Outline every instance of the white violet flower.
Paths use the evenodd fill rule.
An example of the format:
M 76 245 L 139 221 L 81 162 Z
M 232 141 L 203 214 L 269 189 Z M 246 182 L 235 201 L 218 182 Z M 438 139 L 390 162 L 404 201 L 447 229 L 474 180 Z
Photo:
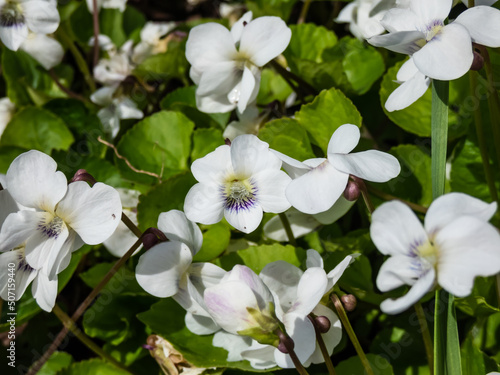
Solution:
M 14 103 L 12 103 L 8 97 L 5 97 L 0 99 L 0 137 L 10 121 L 14 113 L 16 108 Z

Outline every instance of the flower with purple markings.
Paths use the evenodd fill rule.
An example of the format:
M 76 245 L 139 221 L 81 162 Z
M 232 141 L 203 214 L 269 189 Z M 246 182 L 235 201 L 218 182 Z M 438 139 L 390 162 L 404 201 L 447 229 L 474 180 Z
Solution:
M 190 220 L 204 224 L 213 224 L 218 222 L 224 217 L 233 226 L 242 232 L 249 233 L 253 231 L 259 226 L 264 212 L 281 213 L 288 209 L 290 205 L 285 196 L 285 188 L 291 181 L 290 177 L 280 170 L 282 161 L 270 151 L 267 143 L 260 141 L 255 135 L 242 135 L 235 138 L 231 146 L 225 145 L 219 147 L 213 152 L 195 161 L 191 168 L 194 177 L 200 182 L 191 188 L 186 197 L 184 208 L 186 215 Z
M 406 285 L 412 286 L 409 292 L 401 298 L 386 300 L 380 305 L 383 312 L 390 314 L 400 313 L 418 301 L 437 284 L 455 296 L 464 297 L 471 293 L 475 277 L 496 275 L 500 270 L 500 234 L 488 221 L 496 211 L 496 203 L 487 204 L 477 199 L 461 193 L 450 193 L 435 200 L 428 209 L 423 226 L 409 207 L 398 201 L 384 203 L 373 213 L 370 231 L 373 242 L 382 253 L 391 257 L 382 265 L 376 281 L 378 288 L 384 292 Z

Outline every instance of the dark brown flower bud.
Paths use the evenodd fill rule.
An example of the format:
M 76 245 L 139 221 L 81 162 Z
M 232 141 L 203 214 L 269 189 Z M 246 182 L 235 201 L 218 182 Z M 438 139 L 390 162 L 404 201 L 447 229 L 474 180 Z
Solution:
M 477 51 L 474 51 L 474 57 L 473 62 L 471 66 L 470 70 L 477 71 L 481 70 L 483 68 L 484 64 L 484 59 L 482 55 Z
M 346 294 L 348 295 L 345 295 L 340 298 L 344 306 L 345 310 L 349 312 L 353 311 L 356 307 L 357 303 L 356 297 L 355 296 L 351 294 Z
M 224 143 L 225 141 L 225 145 L 231 146 L 231 140 L 229 138 L 225 138 Z
M 84 169 L 79 169 L 74 175 L 72 178 L 69 183 L 72 183 L 78 181 L 84 181 L 88 183 L 92 186 L 97 182 L 94 177 L 90 174 Z
M 315 318 L 315 323 L 319 331 L 319 332 L 323 334 L 328 332 L 329 331 L 331 327 L 331 323 L 329 319 L 327 317 L 323 316 L 318 316 L 316 317 Z
M 349 201 L 354 201 L 358 199 L 361 193 L 361 191 L 359 186 L 356 181 L 349 180 L 349 181 L 344 191 L 344 197 Z
M 143 245 L 146 251 L 147 250 L 148 250 L 157 244 L 161 242 L 163 242 L 168 241 L 168 240 L 163 232 L 156 228 L 151 227 L 146 230 L 142 238 Z
M 280 337 L 280 341 L 277 349 L 283 353 L 288 354 L 289 352 L 287 348 L 288 347 L 290 347 L 292 350 L 294 347 L 294 343 L 292 339 L 288 336 L 284 335 L 285 336 Z

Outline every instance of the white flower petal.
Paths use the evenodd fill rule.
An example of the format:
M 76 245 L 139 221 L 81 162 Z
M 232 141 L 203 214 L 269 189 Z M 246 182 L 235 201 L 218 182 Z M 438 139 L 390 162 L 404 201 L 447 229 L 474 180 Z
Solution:
M 323 268 L 324 268 L 324 265 L 323 260 L 321 256 L 316 250 L 311 249 L 307 250 L 306 268 L 316 267 Z
M 13 284 L 8 281 L 10 277 L 8 268 L 10 263 L 14 263 L 15 275 L 14 274 L 15 282 L 15 287 L 13 291 L 11 288 L 10 292 L 14 292 L 15 297 L 15 301 L 19 300 L 23 295 L 29 285 L 37 274 L 37 271 L 28 266 L 27 266 L 24 255 L 24 250 L 13 250 L 15 251 L 10 251 L 0 254 L 0 263 L 3 269 L 0 273 L 0 298 L 8 302 L 9 298 L 9 291 L 8 284 Z
M 260 71 L 252 72 L 249 68 L 245 66 L 241 80 L 239 88 L 240 93 L 238 98 L 237 107 L 239 112 L 244 112 L 247 107 L 257 96 L 260 84 Z
M 337 153 L 342 154 L 346 154 L 352 151 L 356 147 L 359 142 L 360 136 L 360 132 L 359 128 L 355 125 L 350 124 L 346 124 L 339 127 L 333 134 L 329 142 L 328 147 L 327 154 L 329 155 Z
M 61 44 L 56 40 L 45 35 L 39 34 L 31 34 L 19 47 L 30 55 L 41 64 L 44 68 L 48 70 L 60 64 L 64 55 L 64 50 Z
M 236 335 L 222 331 L 219 331 L 214 335 L 212 343 L 213 346 L 222 348 L 228 351 L 227 361 L 232 362 L 244 360 L 242 356 L 241 357 L 242 352 L 249 348 L 250 348 L 252 340 L 249 336 L 242 336 Z
M 490 47 L 500 47 L 500 10 L 487 6 L 475 6 L 460 14 L 454 22 L 463 25 L 468 30 L 473 42 Z
M 420 300 L 427 292 L 431 291 L 435 281 L 435 274 L 434 269 L 431 268 L 413 285 L 406 295 L 397 299 L 387 299 L 381 303 L 380 307 L 383 312 L 387 314 L 398 314 L 404 311 Z
M 203 183 L 219 183 L 232 168 L 231 163 L 231 157 L 230 146 L 224 145 L 218 147 L 212 152 L 201 158 L 194 161 L 191 166 L 191 170 L 196 180 Z
M 197 335 L 208 335 L 216 332 L 220 330 L 220 328 L 211 318 L 203 316 L 198 315 L 194 315 L 188 312 L 187 311 L 185 318 L 186 327 L 193 333 Z
M 388 11 L 384 16 L 381 21 L 381 23 L 385 28 L 388 32 L 392 33 L 404 31 L 414 31 L 419 29 L 419 20 L 417 15 L 413 12 L 408 9 L 393 8 Z
M 182 242 L 188 246 L 193 253 L 193 257 L 198 252 L 202 245 L 203 237 L 201 230 L 195 223 L 187 219 L 186 215 L 182 211 L 176 210 L 171 210 L 167 212 L 164 212 L 159 215 L 157 227 L 163 232 L 169 240 L 178 241 Z
M 56 5 L 50 2 L 41 0 L 31 0 L 29 1 L 23 2 L 22 6 L 28 28 L 35 33 L 44 34 L 50 34 L 55 32 L 59 26 L 60 18 Z
M 68 185 L 68 191 L 66 195 L 57 206 L 56 213 L 74 230 L 75 230 L 85 243 L 92 245 L 98 244 L 103 242 L 113 234 L 121 220 L 122 208 L 119 193 L 113 188 L 102 183 L 96 183 L 92 188 L 86 182 L 78 181 Z
M 39 272 L 36 278 L 34 279 L 32 287 L 32 292 L 33 296 L 36 300 L 37 304 L 44 310 L 50 313 L 54 307 L 57 296 L 58 290 L 58 282 L 57 278 L 50 280 L 43 272 Z
M 451 80 L 459 78 L 469 71 L 473 61 L 473 54 L 471 38 L 466 28 L 460 24 L 452 23 L 443 27 L 437 35 L 418 51 L 413 54 L 414 63 L 423 74 L 431 78 L 441 80 Z
M 438 283 L 447 291 L 459 297 L 465 297 L 471 293 L 475 276 L 490 276 L 500 272 L 500 236 L 496 229 L 491 225 L 478 218 L 470 216 L 462 216 L 451 222 L 437 233 L 434 239 L 434 244 L 439 251 L 438 264 Z
M 62 172 L 57 172 L 57 163 L 49 156 L 41 152 L 35 150 L 31 150 L 18 156 L 11 164 L 7 173 L 7 185 L 12 196 L 17 202 L 27 207 L 53 212 L 56 205 L 64 196 L 67 190 L 67 180 L 65 176 Z
M 370 234 L 372 240 L 380 252 L 386 255 L 411 255 L 413 249 L 422 244 L 427 242 L 428 238 L 423 226 L 417 217 L 406 204 L 396 201 L 392 201 L 383 204 L 376 209 L 372 216 L 372 222 L 370 228 Z
M 479 199 L 473 197 L 462 193 L 449 193 L 438 198 L 433 202 L 429 208 L 424 221 L 424 225 L 426 230 L 430 235 L 434 234 L 460 216 L 472 216 L 482 221 L 487 222 L 491 219 L 497 209 L 497 203 L 495 202 L 488 204 Z
M 278 17 L 271 17 L 267 16 L 257 18 L 251 22 L 245 27 L 241 36 L 239 52 L 247 55 L 256 66 L 261 67 L 279 55 L 285 50 L 289 43 L 291 38 L 291 31 L 287 26 L 285 22 Z
M 402 255 L 394 255 L 387 259 L 382 265 L 377 276 L 376 282 L 378 289 L 384 292 L 390 291 L 403 285 L 413 285 L 420 275 L 420 259 L 417 257 L 413 257 Z
M 230 61 L 237 51 L 236 50 L 230 31 L 220 24 L 214 23 L 207 23 L 195 27 L 190 31 L 186 45 L 186 58 L 195 69 L 202 71 L 216 63 L 224 61 Z
M 21 24 L 16 24 L 9 27 L 0 27 L 0 38 L 4 45 L 8 48 L 14 51 L 18 50 L 23 42 L 28 38 L 28 33 L 29 33 L 27 25 L 24 23 L 19 23 Z
M 221 94 L 217 94 L 206 96 L 202 96 L 196 95 L 196 105 L 199 110 L 206 113 L 224 113 L 229 112 L 236 108 L 236 103 L 230 102 L 226 93 Z
M 270 345 L 265 345 L 261 344 L 254 340 L 253 339 L 251 345 L 248 349 L 241 352 L 242 359 L 248 360 L 253 368 L 263 370 L 271 368 L 277 365 L 274 359 L 276 348 Z
M 403 83 L 390 94 L 385 104 L 385 108 L 390 112 L 401 110 L 408 107 L 415 102 L 421 97 L 423 96 L 430 86 L 431 80 L 423 74 L 418 71 L 412 78 Z
M 204 224 L 214 224 L 220 221 L 223 216 L 224 202 L 220 190 L 219 185 L 199 183 L 195 185 L 191 188 L 186 196 L 184 206 L 184 211 L 188 219 L 192 221 Z
M 422 26 L 432 25 L 431 24 L 436 21 L 443 21 L 447 18 L 449 14 L 453 4 L 453 0 L 410 0 L 410 9 L 418 16 Z
M 20 245 L 28 239 L 37 229 L 38 225 L 42 218 L 44 218 L 46 214 L 42 212 L 39 212 L 24 210 L 9 214 L 1 227 L 0 236 L 0 252 L 8 251 Z
M 338 265 L 327 274 L 328 280 L 328 285 L 327 290 L 329 291 L 336 284 L 350 264 L 352 264 L 355 259 L 360 254 L 352 254 L 354 255 L 349 255 L 344 258 Z
M 247 178 L 260 172 L 267 169 L 279 170 L 282 164 L 280 159 L 274 154 L 270 152 L 268 144 L 258 139 L 256 136 L 247 134 L 235 138 L 231 145 L 231 155 L 232 165 L 236 176 L 243 178 Z
M 404 82 L 409 80 L 415 76 L 415 74 L 419 73 L 421 74 L 418 69 L 415 65 L 413 59 L 410 57 L 400 68 L 398 72 L 396 77 L 399 82 Z
M 295 345 L 294 350 L 300 362 L 303 363 L 312 355 L 315 349 L 316 341 L 315 331 L 312 323 L 308 317 L 303 318 L 294 314 L 286 315 L 284 323 L 287 334 L 291 337 Z M 289 355 L 282 352 L 276 349 L 275 352 L 275 358 L 276 364 L 282 368 L 293 368 L 295 367 Z
M 192 255 L 190 250 L 185 244 L 175 241 L 158 243 L 139 257 L 139 261 L 136 267 L 136 278 L 140 286 L 149 293 L 157 297 L 163 298 L 172 296 L 176 294 L 179 288 L 180 281 L 186 271 L 189 267 L 192 261 Z
M 8 215 L 16 212 L 20 209 L 15 201 L 12 197 L 7 189 L 3 189 L 5 190 L 0 190 L 0 227 L 1 229 L 3 223 Z
M 344 191 L 348 181 L 348 174 L 343 173 L 334 168 L 329 161 L 324 161 L 322 164 L 298 178 L 291 181 L 286 190 L 286 197 L 295 208 L 302 212 L 310 214 L 315 214 L 326 211 L 334 204 Z
M 310 166 L 275 150 L 271 149 L 269 150 L 282 161 L 282 167 L 288 174 L 293 180 L 303 175 L 312 169 Z M 323 162 L 327 159 L 322 159 Z
M 204 96 L 224 92 L 228 92 L 234 88 L 239 82 L 242 79 L 240 74 L 234 61 L 224 61 L 208 66 L 202 73 L 196 92 L 197 95 Z
M 342 194 L 338 200 L 334 203 L 332 207 L 326 211 L 318 213 L 313 215 L 314 219 L 320 223 L 326 225 L 334 223 L 348 212 L 357 201 L 348 201 Z
M 128 250 L 138 239 L 136 235 L 130 231 L 130 229 L 121 221 L 117 228 L 110 238 L 103 242 L 103 244 L 112 255 L 119 258 L 123 256 Z M 137 214 L 134 212 L 127 212 L 126 214 L 132 222 L 136 225 L 138 225 L 137 218 Z M 135 255 L 142 249 L 142 245 L 132 254 Z
M 255 182 L 257 189 L 257 200 L 264 212 L 279 213 L 286 211 L 291 205 L 286 198 L 285 193 L 286 188 L 291 181 L 291 179 L 287 174 L 280 170 L 274 170 L 268 169 L 254 175 L 252 178 Z
M 339 344 L 342 337 L 342 328 L 340 320 L 336 314 L 329 308 L 319 303 L 313 311 L 316 316 L 324 316 L 331 322 L 331 326 L 328 332 L 321 334 L 326 348 L 329 355 L 331 356 L 335 347 Z M 324 359 L 318 344 L 316 342 L 316 347 L 315 351 L 304 365 L 306 366 L 310 363 L 316 364 L 323 363 Z
M 113 96 L 118 87 L 119 86 L 104 86 L 93 93 L 90 98 L 93 102 L 101 106 L 107 106 L 111 104 L 113 100 Z
M 273 298 L 268 288 L 259 276 L 256 275 L 251 269 L 246 266 L 240 265 L 235 265 L 231 271 L 227 273 L 222 280 L 223 282 L 230 281 L 240 281 L 244 282 L 247 286 L 251 288 L 255 295 L 258 303 L 261 310 L 268 308 L 269 302 L 273 302 Z
M 315 267 L 307 269 L 302 276 L 297 287 L 297 296 L 295 301 L 291 308 L 288 310 L 287 314 L 292 312 L 294 314 L 303 318 L 307 318 L 308 315 L 320 301 L 323 296 L 327 291 L 327 285 L 328 283 L 327 276 L 323 268 Z
M 114 104 L 116 108 L 116 112 L 119 119 L 141 119 L 144 117 L 144 113 L 139 109 L 138 109 L 137 105 L 134 101 L 126 97 L 122 97 L 115 99 Z
M 252 21 L 253 15 L 252 11 L 249 11 L 242 15 L 242 17 L 236 22 L 235 22 L 231 28 L 231 33 L 233 40 L 235 44 L 239 42 L 244 29 L 248 23 L 249 24 Z
M 425 36 L 422 32 L 418 31 L 400 31 L 402 32 L 390 33 L 386 34 L 372 37 L 367 41 L 374 46 L 379 47 L 383 47 L 389 50 L 400 53 L 411 55 L 420 49 L 425 42 Z
M 379 182 L 385 182 L 399 175 L 401 168 L 398 160 L 393 156 L 387 153 L 375 150 L 369 150 L 357 153 L 344 155 L 336 154 L 329 156 L 330 163 L 338 170 L 344 173 L 353 175 L 368 181 Z
M 356 9 L 357 5 L 355 1 L 350 3 L 346 4 L 339 13 L 337 19 L 336 17 L 335 22 L 340 23 L 349 23 L 354 21 L 354 13 Z
M 294 238 L 298 238 L 310 233 L 320 226 L 322 224 L 312 216 L 298 211 L 292 207 L 284 213 L 288 220 L 294 236 Z M 280 216 L 275 216 L 266 222 L 263 229 L 266 237 L 279 242 L 285 242 L 289 240 L 288 236 L 283 226 Z

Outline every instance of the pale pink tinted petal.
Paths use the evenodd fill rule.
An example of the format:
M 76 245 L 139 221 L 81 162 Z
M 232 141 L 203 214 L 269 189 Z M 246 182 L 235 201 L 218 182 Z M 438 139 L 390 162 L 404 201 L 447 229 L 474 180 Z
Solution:
M 410 79 L 403 83 L 390 94 L 385 104 L 385 108 L 390 112 L 401 110 L 408 107 L 415 102 L 421 97 L 423 96 L 430 86 L 431 80 L 420 72 L 418 72 Z
M 57 278 L 51 280 L 45 275 L 40 271 L 35 279 L 34 279 L 32 287 L 32 292 L 33 296 L 36 300 L 37 304 L 44 310 L 50 313 L 54 307 L 57 296 L 58 290 L 58 282 Z
M 314 214 L 326 211 L 333 205 L 343 192 L 347 184 L 348 178 L 348 174 L 343 173 L 334 168 L 328 161 L 324 161 L 322 164 L 300 177 L 292 181 L 288 186 L 286 190 L 286 197 L 295 208 L 302 212 L 310 214 Z
M 21 24 L 14 25 L 10 27 L 0 27 L 0 38 L 4 45 L 8 48 L 14 51 L 17 51 L 23 42 L 27 39 L 28 35 L 28 28 L 25 23 L 19 23 Z
M 203 71 L 208 67 L 216 63 L 224 61 L 230 61 L 233 55 L 237 52 L 230 31 L 220 24 L 214 23 L 207 23 L 195 27 L 190 31 L 186 45 L 186 58 L 195 69 Z
M 184 211 L 188 219 L 192 221 L 204 224 L 214 224 L 220 221 L 223 217 L 224 201 L 220 190 L 220 186 L 215 184 L 206 184 L 200 183 L 195 185 L 191 188 L 186 196 L 184 206 Z
M 0 235 L 0 251 L 3 252 L 8 251 L 20 245 L 36 232 L 39 222 L 47 215 L 45 213 L 25 210 L 8 215 L 1 228 Z
M 429 208 L 424 221 L 424 226 L 428 234 L 436 233 L 455 219 L 461 216 L 472 216 L 482 221 L 487 222 L 491 219 L 497 209 L 497 203 L 495 202 L 489 204 L 466 194 L 460 193 L 450 193 L 440 197 L 433 202 Z
M 57 163 L 49 156 L 36 150 L 32 150 L 18 156 L 11 164 L 7 173 L 7 185 L 12 196 L 17 202 L 27 207 L 53 212 L 56 205 L 64 196 L 67 190 L 67 182 L 66 178 L 62 172 L 56 172 L 57 168 Z
M 334 133 L 331 138 L 329 142 L 327 151 L 328 155 L 338 153 L 342 154 L 346 154 L 352 151 L 357 145 L 359 141 L 360 137 L 360 133 L 359 128 L 355 125 L 350 124 L 346 124 L 339 127 Z
M 453 23 L 446 26 L 431 40 L 423 47 L 413 55 L 414 63 L 423 74 L 431 78 L 441 80 L 451 80 L 459 78 L 469 71 L 473 60 L 473 55 L 471 38 L 466 28 L 459 24 Z
M 253 15 L 252 11 L 248 11 L 236 22 L 235 22 L 231 28 L 231 33 L 233 40 L 235 44 L 240 41 L 243 31 L 247 24 L 251 22 L 253 17 Z
M 282 53 L 286 49 L 291 38 L 291 31 L 286 25 L 284 21 L 277 17 L 260 17 L 250 23 L 245 27 L 241 36 L 240 45 L 240 51 L 248 55 L 253 63 L 259 67 L 261 67 Z
M 188 312 L 187 311 L 185 318 L 186 327 L 192 332 L 198 335 L 206 335 L 214 333 L 220 330 L 220 328 L 211 318 L 199 315 L 194 315 Z
M 453 4 L 453 0 L 410 0 L 410 8 L 418 17 L 421 23 L 421 26 L 427 26 L 431 24 L 436 21 L 443 21 L 447 18 L 449 14 Z
M 473 42 L 490 47 L 500 47 L 500 10 L 487 6 L 475 6 L 460 14 L 454 22 L 463 25 L 469 32 Z
M 187 219 L 186 215 L 182 211 L 176 210 L 170 210 L 169 212 L 164 212 L 159 215 L 157 227 L 166 235 L 169 240 L 178 241 L 182 242 L 188 246 L 193 253 L 193 256 L 198 252 L 201 247 L 203 240 L 203 236 L 201 231 L 195 223 Z
M 390 154 L 375 150 L 370 150 L 357 153 L 345 155 L 336 154 L 329 157 L 329 160 L 336 169 L 344 173 L 353 175 L 369 181 L 378 182 L 385 182 L 399 175 L 401 168 L 398 160 Z
M 257 189 L 257 199 L 264 212 L 279 213 L 286 211 L 291 205 L 286 198 L 285 193 L 286 188 L 291 181 L 291 179 L 287 174 L 280 170 L 274 170 L 268 169 L 256 174 L 253 176 Z
M 163 298 L 172 296 L 177 293 L 181 279 L 191 263 L 192 259 L 192 255 L 190 250 L 184 243 L 174 241 L 157 244 L 140 256 L 136 269 L 136 278 L 140 286 L 149 293 L 157 297 Z
M 475 276 L 491 276 L 500 272 L 500 234 L 493 226 L 475 217 L 469 216 L 462 216 L 441 229 L 434 238 L 434 244 L 439 251 L 438 264 L 438 283 L 447 291 L 459 297 L 465 297 L 471 293 Z
M 435 274 L 434 269 L 431 268 L 413 285 L 406 295 L 397 299 L 387 299 L 381 303 L 380 307 L 383 312 L 387 314 L 398 314 L 408 309 L 417 302 L 428 292 L 432 290 L 435 280 Z
M 397 288 L 403 285 L 413 285 L 420 275 L 420 266 L 419 259 L 415 257 L 411 257 L 403 255 L 394 255 L 387 259 L 380 268 L 376 281 L 378 289 L 384 292 Z
M 390 33 L 386 34 L 372 37 L 367 41 L 374 46 L 379 47 L 383 47 L 389 50 L 400 53 L 411 55 L 420 49 L 425 42 L 425 36 L 422 32 L 418 31 L 400 31 L 402 32 Z
M 267 169 L 279 170 L 281 166 L 281 160 L 275 155 L 269 151 L 269 145 L 265 142 L 259 140 L 256 136 L 247 134 L 236 137 L 232 143 L 231 148 L 231 156 L 232 164 L 235 174 L 240 178 L 247 178 L 257 173 Z
M 27 25 L 30 30 L 36 33 L 43 34 L 50 34 L 56 31 L 59 25 L 60 17 L 56 5 L 50 2 L 41 0 L 31 0 L 22 3 L 22 5 Z
M 92 245 L 98 244 L 103 242 L 113 234 L 121 220 L 122 210 L 121 201 L 118 192 L 113 188 L 102 183 L 95 183 L 92 188 L 86 182 L 80 181 L 69 184 L 67 194 L 62 201 L 58 204 L 56 212 L 73 230 L 75 230 L 85 243 Z
M 250 233 L 254 231 L 259 225 L 262 220 L 263 214 L 262 207 L 254 201 L 250 204 L 245 207 L 224 208 L 224 215 L 229 224 L 230 224 L 235 228 L 245 233 Z
M 268 288 L 259 276 L 249 268 L 247 266 L 239 265 L 235 265 L 231 271 L 224 276 L 223 281 L 242 281 L 253 290 L 258 302 L 260 309 L 264 310 L 269 306 L 269 302 L 273 302 L 273 298 Z
M 417 217 L 407 205 L 397 201 L 392 201 L 383 204 L 376 209 L 372 216 L 372 223 L 370 228 L 370 232 L 372 240 L 380 252 L 386 255 L 411 255 L 414 248 L 428 241 L 428 237 L 422 225 Z
M 388 32 L 393 33 L 403 31 L 412 31 L 419 30 L 419 23 L 418 16 L 413 12 L 408 9 L 393 8 L 388 11 L 384 16 L 381 21 L 381 23 L 385 28 Z

